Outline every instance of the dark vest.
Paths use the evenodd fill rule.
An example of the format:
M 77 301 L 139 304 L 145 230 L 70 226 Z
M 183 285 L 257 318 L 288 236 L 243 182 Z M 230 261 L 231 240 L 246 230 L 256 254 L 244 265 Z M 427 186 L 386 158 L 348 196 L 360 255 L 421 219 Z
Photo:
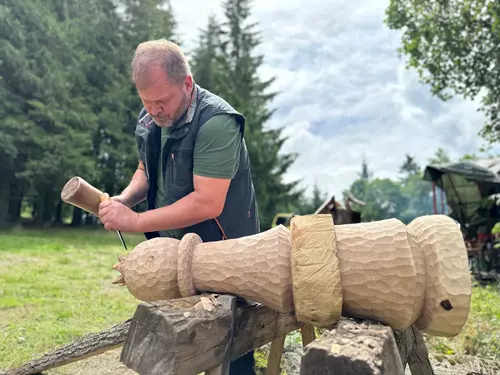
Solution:
M 245 128 L 245 118 L 221 98 L 195 84 L 194 93 L 194 108 L 187 111 L 187 121 L 173 130 L 169 135 L 161 156 L 164 161 L 164 188 L 167 205 L 174 203 L 194 191 L 193 178 L 193 153 L 197 134 L 201 126 L 213 116 L 219 114 L 228 114 L 234 116 L 240 126 L 242 141 L 239 168 L 231 182 L 228 190 L 224 208 L 220 216 L 215 219 L 205 221 L 192 226 L 173 231 L 172 237 L 180 238 L 187 233 L 197 233 L 204 242 L 220 240 L 226 238 L 235 238 L 255 234 L 260 231 L 260 225 L 254 188 L 251 173 L 249 156 L 243 136 Z M 157 191 L 157 175 L 159 155 L 162 151 L 161 142 L 161 130 L 152 120 L 144 109 L 140 113 L 135 133 L 140 160 L 144 162 L 149 185 L 147 197 L 147 204 L 148 210 L 155 209 L 155 198 Z M 145 233 L 147 239 L 159 236 L 159 232 Z

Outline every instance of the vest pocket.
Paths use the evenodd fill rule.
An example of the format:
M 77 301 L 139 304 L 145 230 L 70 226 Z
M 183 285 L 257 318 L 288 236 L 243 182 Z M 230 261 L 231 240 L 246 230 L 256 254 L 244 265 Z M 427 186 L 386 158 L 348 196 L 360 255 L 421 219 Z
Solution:
M 178 149 L 176 150 L 172 150 L 170 154 L 170 175 L 171 181 L 174 185 L 181 186 L 193 185 L 193 154 L 192 150 L 182 149 Z

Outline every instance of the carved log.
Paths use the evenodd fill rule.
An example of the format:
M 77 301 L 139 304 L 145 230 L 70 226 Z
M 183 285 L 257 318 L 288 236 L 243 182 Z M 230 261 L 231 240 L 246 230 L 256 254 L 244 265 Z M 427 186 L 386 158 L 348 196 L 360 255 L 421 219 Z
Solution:
M 129 334 L 124 344 L 120 360 L 128 367 L 140 374 L 157 375 L 186 375 L 197 374 L 220 364 L 225 352 L 232 312 L 218 304 L 216 295 L 211 297 L 205 296 L 188 297 L 177 300 L 140 304 L 132 320 Z M 296 319 L 293 313 L 281 313 L 259 304 L 243 306 L 239 305 L 237 309 L 231 352 L 231 360 L 237 359 L 244 354 L 302 326 Z
M 45 371 L 77 361 L 85 359 L 119 347 L 124 342 L 130 326 L 130 320 L 127 321 L 102 332 L 88 334 L 79 339 L 52 352 L 46 354 L 40 358 L 29 362 L 17 368 L 12 369 L 6 372 L 5 375 L 29 375 L 38 374 Z
M 341 311 L 343 316 L 375 320 L 396 329 L 405 329 L 415 322 L 419 329 L 434 335 L 453 336 L 459 333 L 467 319 L 470 305 L 471 283 L 466 250 L 460 230 L 453 220 L 443 215 L 424 216 L 415 220 L 407 226 L 395 219 L 372 222 L 334 226 L 330 215 L 295 216 L 291 223 L 291 231 L 281 226 L 256 235 L 223 241 L 203 243 L 196 234 L 188 234 L 181 241 L 167 238 L 157 238 L 141 243 L 113 267 L 122 273 L 116 283 L 126 285 L 130 292 L 143 301 L 165 300 L 202 292 L 227 293 L 256 301 L 280 312 L 295 312 L 299 321 L 326 328 L 339 320 Z

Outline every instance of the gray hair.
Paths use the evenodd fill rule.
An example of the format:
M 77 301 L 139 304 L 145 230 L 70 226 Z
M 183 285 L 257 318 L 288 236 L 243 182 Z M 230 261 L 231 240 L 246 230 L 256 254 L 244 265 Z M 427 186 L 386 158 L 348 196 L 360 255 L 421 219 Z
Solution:
M 165 71 L 170 79 L 174 84 L 178 84 L 182 83 L 185 77 L 191 75 L 190 66 L 184 54 L 178 45 L 165 39 L 160 39 L 141 43 L 137 47 L 131 63 L 132 79 L 134 83 L 142 88 L 149 86 L 153 83 L 153 79 L 147 74 L 152 67 L 162 67 Z

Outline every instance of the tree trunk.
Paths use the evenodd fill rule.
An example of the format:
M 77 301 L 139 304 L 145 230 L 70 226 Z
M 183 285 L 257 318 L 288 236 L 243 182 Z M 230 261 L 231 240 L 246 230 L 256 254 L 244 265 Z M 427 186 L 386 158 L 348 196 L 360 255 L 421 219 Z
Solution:
M 82 213 L 83 215 L 82 209 L 78 208 L 79 207 L 74 207 L 73 210 L 73 214 L 71 224 L 71 226 L 75 227 L 83 225 L 82 224 Z
M 10 209 L 10 185 L 8 182 L 8 180 L 0 179 L 0 197 L 5 197 L 2 199 L 0 199 L 0 227 L 6 226 L 10 220 L 8 213 L 9 213 Z
M 21 219 L 22 205 L 23 200 L 25 191 L 25 186 L 17 181 L 13 180 L 13 181 L 10 185 L 10 193 L 9 216 L 9 221 L 14 223 L 19 221 Z

